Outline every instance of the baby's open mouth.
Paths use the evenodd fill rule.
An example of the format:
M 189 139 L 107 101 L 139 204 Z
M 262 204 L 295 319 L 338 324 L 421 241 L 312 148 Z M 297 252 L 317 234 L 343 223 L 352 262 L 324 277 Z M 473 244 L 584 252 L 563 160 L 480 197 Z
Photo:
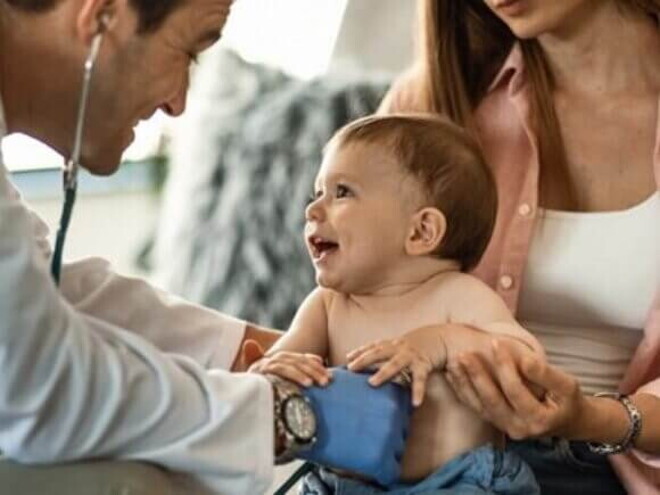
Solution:
M 311 247 L 311 251 L 312 257 L 316 260 L 320 259 L 333 252 L 337 250 L 339 247 L 338 243 L 329 240 L 318 236 L 311 236 L 308 238 L 309 246 Z

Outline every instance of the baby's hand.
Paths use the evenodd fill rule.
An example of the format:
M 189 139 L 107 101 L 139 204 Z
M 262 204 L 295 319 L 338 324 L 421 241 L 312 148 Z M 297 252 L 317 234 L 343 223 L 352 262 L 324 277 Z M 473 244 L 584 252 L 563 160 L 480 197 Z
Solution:
M 263 357 L 250 366 L 249 372 L 264 374 L 273 374 L 289 380 L 302 386 L 309 387 L 315 383 L 321 386 L 327 385 L 332 378 L 331 371 L 324 366 L 323 359 L 318 355 L 307 353 L 299 353 L 283 351 L 279 351 L 272 355 Z
M 446 361 L 446 346 L 443 338 L 436 325 L 414 330 L 398 338 L 378 341 L 361 347 L 351 352 L 347 356 L 349 371 L 359 371 L 374 365 L 379 365 L 379 369 L 369 380 L 370 385 L 377 386 L 401 374 L 412 375 L 412 400 L 414 406 L 419 406 L 423 401 L 428 376 L 432 371 L 444 368 Z

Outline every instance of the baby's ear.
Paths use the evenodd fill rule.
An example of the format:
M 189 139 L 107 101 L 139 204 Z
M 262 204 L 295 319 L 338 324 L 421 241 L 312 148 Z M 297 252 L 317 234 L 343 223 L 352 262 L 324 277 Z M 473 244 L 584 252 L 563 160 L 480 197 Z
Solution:
M 446 232 L 447 223 L 444 214 L 436 208 L 432 207 L 426 207 L 415 213 L 411 219 L 409 233 L 406 239 L 405 249 L 407 254 L 414 256 L 421 256 L 433 253 L 441 243 Z

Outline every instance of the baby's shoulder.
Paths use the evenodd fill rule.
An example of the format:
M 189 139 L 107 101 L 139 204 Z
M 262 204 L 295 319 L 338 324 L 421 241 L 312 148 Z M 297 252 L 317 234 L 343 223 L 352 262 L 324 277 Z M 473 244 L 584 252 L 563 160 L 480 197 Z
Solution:
M 478 278 L 470 274 L 456 271 L 450 273 L 444 274 L 433 281 L 435 285 L 434 289 L 445 294 L 449 293 L 477 293 L 492 292 L 492 289 L 486 284 Z
M 318 286 L 314 291 L 317 298 L 322 301 L 325 308 L 328 312 L 334 309 L 340 308 L 348 303 L 350 299 L 348 295 L 334 290 Z
M 432 291 L 433 297 L 438 303 L 449 309 L 453 307 L 467 305 L 472 306 L 476 304 L 484 304 L 498 297 L 495 291 L 477 277 L 463 272 L 453 272 L 443 277 L 438 277 L 436 284 Z

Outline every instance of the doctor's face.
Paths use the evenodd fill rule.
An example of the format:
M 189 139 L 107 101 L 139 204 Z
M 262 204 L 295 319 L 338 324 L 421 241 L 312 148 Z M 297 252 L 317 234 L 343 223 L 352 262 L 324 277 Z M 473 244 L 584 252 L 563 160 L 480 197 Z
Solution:
M 149 119 L 159 108 L 172 116 L 179 116 L 185 110 L 190 66 L 196 56 L 217 41 L 228 16 L 231 0 L 183 0 L 181 5 L 170 15 L 156 31 L 144 34 L 137 34 L 137 15 L 129 5 L 124 16 L 119 14 L 114 26 L 105 34 L 92 82 L 83 150 L 83 164 L 92 173 L 104 175 L 113 173 L 117 169 L 123 152 L 134 139 L 134 127 L 142 120 Z

